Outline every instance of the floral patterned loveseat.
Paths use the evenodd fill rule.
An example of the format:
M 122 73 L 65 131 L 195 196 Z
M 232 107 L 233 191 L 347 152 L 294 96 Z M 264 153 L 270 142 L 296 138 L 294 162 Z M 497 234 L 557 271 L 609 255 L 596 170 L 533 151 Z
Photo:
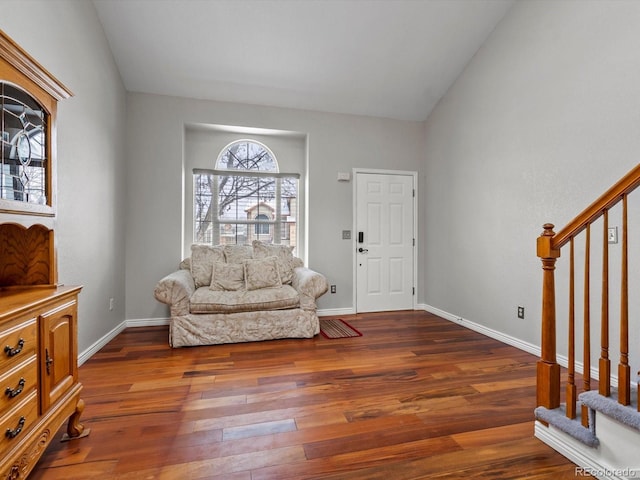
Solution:
M 170 306 L 170 322 L 169 343 L 173 347 L 220 344 L 286 338 L 310 338 L 319 333 L 316 300 L 328 290 L 327 280 L 323 275 L 303 266 L 302 260 L 293 256 L 291 247 L 254 241 L 251 245 L 236 245 L 214 246 L 198 244 L 191 245 L 191 256 L 181 262 L 179 269 L 160 280 L 153 291 L 157 300 Z

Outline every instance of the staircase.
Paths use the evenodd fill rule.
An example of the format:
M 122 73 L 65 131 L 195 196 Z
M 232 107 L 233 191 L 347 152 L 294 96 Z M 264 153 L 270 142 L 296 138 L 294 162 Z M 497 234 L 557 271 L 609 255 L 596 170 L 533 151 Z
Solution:
M 537 399 L 535 436 L 576 463 L 576 476 L 588 473 L 598 478 L 624 479 L 640 478 L 640 418 L 637 382 L 639 373 L 632 378 L 631 362 L 636 362 L 634 372 L 638 369 L 640 346 L 640 288 L 636 288 L 640 277 L 640 248 L 629 249 L 629 237 L 636 238 L 640 225 L 629 227 L 629 205 L 640 205 L 628 196 L 640 186 L 640 165 L 638 165 L 556 234 L 552 224 L 544 224 L 543 232 L 537 241 L 537 255 L 541 259 L 543 272 L 541 357 L 537 365 Z M 556 269 L 561 280 L 562 302 L 556 302 Z M 557 262 L 563 251 L 568 254 L 568 263 Z M 612 227 L 611 219 L 621 227 L 619 244 L 617 227 Z M 618 365 L 612 374 L 611 357 Z M 630 338 L 635 344 L 630 354 Z M 634 321 L 630 321 L 630 311 L 634 313 Z M 562 314 L 556 319 L 557 310 L 562 310 Z M 567 369 L 563 373 L 560 362 Z

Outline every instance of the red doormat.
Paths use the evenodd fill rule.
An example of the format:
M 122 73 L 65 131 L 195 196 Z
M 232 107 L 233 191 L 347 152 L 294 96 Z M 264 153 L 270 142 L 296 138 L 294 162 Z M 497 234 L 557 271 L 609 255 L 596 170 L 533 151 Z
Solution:
M 362 333 L 354 328 L 345 321 L 341 319 L 320 319 L 320 331 L 323 336 L 330 339 L 354 337 L 362 336 Z

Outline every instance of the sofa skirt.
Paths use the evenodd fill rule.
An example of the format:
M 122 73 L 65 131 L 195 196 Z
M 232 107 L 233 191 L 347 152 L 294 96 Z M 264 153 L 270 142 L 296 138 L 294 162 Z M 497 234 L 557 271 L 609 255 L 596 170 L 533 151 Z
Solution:
M 225 344 L 288 338 L 311 338 L 319 333 L 319 320 L 315 311 L 310 311 L 297 308 L 293 309 L 223 314 L 194 314 L 172 317 L 170 325 L 169 338 L 170 345 L 175 348 L 189 346 Z

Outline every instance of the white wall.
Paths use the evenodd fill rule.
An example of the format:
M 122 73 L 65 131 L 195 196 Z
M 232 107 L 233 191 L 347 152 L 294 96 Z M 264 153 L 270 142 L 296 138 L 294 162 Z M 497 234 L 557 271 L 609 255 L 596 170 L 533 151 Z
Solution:
M 339 287 L 336 295 L 326 294 L 319 303 L 322 309 L 352 309 L 352 244 L 341 239 L 341 230 L 352 228 L 352 183 L 337 183 L 336 174 L 357 167 L 419 171 L 419 301 L 534 344 L 539 344 L 541 266 L 535 254 L 535 239 L 546 221 L 562 225 L 638 162 L 640 121 L 640 62 L 638 58 L 640 6 L 637 2 L 518 1 L 429 118 L 428 124 L 158 96 L 125 92 L 92 4 L 70 0 L 0 1 L 0 27 L 76 94 L 59 105 L 58 143 L 59 175 L 58 230 L 59 280 L 67 284 L 85 284 L 80 303 L 80 352 L 87 348 L 126 319 L 167 318 L 167 309 L 152 298 L 154 282 L 173 269 L 183 256 L 185 213 L 184 125 L 196 123 L 274 129 L 295 132 L 305 138 L 308 161 L 308 261 Z M 516 319 L 516 304 L 526 307 L 526 320 Z M 115 298 L 115 311 L 108 311 L 108 298 Z M 635 329 L 634 345 L 640 343 Z
M 640 3 L 631 1 L 525 1 L 516 3 L 427 120 L 424 158 L 427 176 L 425 215 L 427 227 L 424 295 L 427 304 L 534 344 L 540 345 L 541 265 L 536 255 L 535 244 L 543 223 L 550 222 L 562 227 L 629 170 L 640 160 L 640 55 Z M 516 318 L 516 305 L 525 305 L 526 320 Z M 611 297 L 611 316 L 617 318 L 618 297 Z M 633 346 L 640 345 L 639 327 L 634 327 Z M 566 309 L 566 297 L 560 297 L 559 318 Z M 566 273 L 559 272 L 557 284 L 566 285 Z M 599 249 L 592 268 L 601 269 Z M 612 247 L 612 257 L 619 258 L 619 245 Z M 594 322 L 600 316 L 597 303 L 593 312 Z M 599 294 L 599 282 L 594 280 L 592 288 Z M 612 350 L 613 363 L 618 361 Z M 637 290 L 630 293 L 638 299 Z
M 73 97 L 60 102 L 58 108 L 58 215 L 56 235 L 60 283 L 84 285 L 79 304 L 79 352 L 84 351 L 124 320 L 124 230 L 125 192 L 124 183 L 126 168 L 124 134 L 125 92 L 92 2 L 38 0 L 24 1 L 0 0 L 0 28 L 74 93 Z M 115 309 L 109 312 L 109 298 L 115 298 Z
M 397 121 L 369 117 L 353 116 L 205 101 L 154 95 L 129 93 L 127 104 L 128 185 L 129 199 L 126 229 L 127 235 L 127 319 L 168 318 L 168 309 L 154 300 L 152 294 L 155 283 L 163 276 L 174 270 L 183 256 L 184 195 L 185 175 L 191 175 L 184 167 L 184 126 L 191 124 L 206 124 L 273 129 L 299 133 L 307 138 L 308 162 L 308 265 L 326 275 L 330 283 L 337 285 L 337 294 L 327 294 L 320 299 L 319 307 L 323 309 L 352 309 L 352 270 L 353 254 L 351 241 L 341 240 L 341 230 L 352 229 L 352 183 L 337 182 L 337 173 L 360 167 L 421 171 L 423 167 L 422 142 L 424 132 L 422 123 Z

